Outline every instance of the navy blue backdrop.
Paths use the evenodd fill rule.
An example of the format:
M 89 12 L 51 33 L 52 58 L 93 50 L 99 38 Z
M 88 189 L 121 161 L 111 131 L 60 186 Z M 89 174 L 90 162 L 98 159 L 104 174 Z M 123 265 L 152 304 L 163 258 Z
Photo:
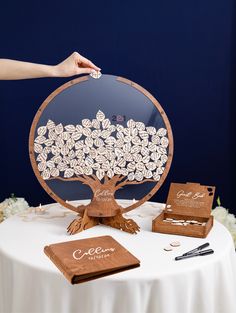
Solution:
M 235 128 L 234 123 L 236 99 L 234 87 L 235 77 L 235 13 L 232 0 L 219 0 L 197 1 L 193 0 L 175 1 L 97 1 L 85 3 L 85 1 L 49 1 L 45 4 L 41 1 L 12 1 L 2 3 L 0 10 L 0 27 L 1 31 L 0 58 L 8 58 L 55 65 L 74 51 L 78 51 L 95 62 L 106 73 L 125 77 L 138 83 L 149 91 L 158 99 L 168 116 L 173 130 L 175 145 L 174 157 L 171 170 L 166 181 L 154 198 L 157 201 L 164 201 L 171 181 L 180 182 L 188 181 L 211 185 L 215 185 L 224 205 L 236 213 L 234 206 L 234 177 L 235 163 L 233 150 L 235 142 Z M 47 78 L 43 79 L 16 81 L 0 81 L 1 141 L 0 163 L 1 167 L 1 200 L 13 193 L 26 198 L 31 205 L 52 201 L 39 184 L 32 171 L 28 155 L 28 136 L 32 120 L 39 106 L 50 93 L 69 79 Z

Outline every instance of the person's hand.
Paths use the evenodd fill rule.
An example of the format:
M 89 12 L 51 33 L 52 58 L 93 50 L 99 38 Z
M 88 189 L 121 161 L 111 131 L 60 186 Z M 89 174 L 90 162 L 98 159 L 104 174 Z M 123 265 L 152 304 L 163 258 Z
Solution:
M 94 71 L 100 71 L 101 69 L 94 64 L 89 60 L 84 57 L 77 52 L 74 52 L 66 59 L 62 62 L 57 65 L 54 66 L 55 74 L 56 77 L 68 77 L 76 75 L 85 74 L 89 74 L 93 72 Z

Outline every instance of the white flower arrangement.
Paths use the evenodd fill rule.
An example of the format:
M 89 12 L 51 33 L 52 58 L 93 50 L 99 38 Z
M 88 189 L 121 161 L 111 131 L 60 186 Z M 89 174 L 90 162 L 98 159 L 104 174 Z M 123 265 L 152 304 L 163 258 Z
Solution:
M 15 214 L 20 213 L 28 209 L 30 207 L 24 198 L 18 198 L 13 195 L 15 194 L 12 194 L 10 198 L 5 199 L 4 201 L 0 203 L 0 222 L 1 222 L 7 218 Z
M 227 209 L 222 206 L 219 198 L 218 196 L 217 201 L 218 206 L 214 209 L 212 210 L 212 214 L 216 220 L 223 224 L 229 231 L 231 234 L 233 238 L 235 246 L 236 248 L 236 218 L 234 215 L 234 214 L 229 213 Z

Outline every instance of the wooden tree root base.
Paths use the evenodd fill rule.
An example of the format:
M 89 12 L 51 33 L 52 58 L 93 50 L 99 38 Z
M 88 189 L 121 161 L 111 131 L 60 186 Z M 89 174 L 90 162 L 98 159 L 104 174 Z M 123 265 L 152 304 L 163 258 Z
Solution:
M 70 234 L 74 234 L 90 228 L 99 224 L 99 219 L 95 217 L 91 217 L 87 215 L 87 209 L 85 209 L 83 213 L 81 213 L 82 216 L 79 215 L 80 217 L 72 221 L 72 223 L 68 226 L 67 231 Z
M 121 212 L 119 212 L 116 216 L 112 217 L 92 217 L 88 216 L 87 212 L 87 208 L 82 214 L 84 214 L 83 215 L 76 219 L 72 221 L 72 223 L 68 226 L 67 231 L 70 234 L 75 234 L 87 229 L 88 229 L 99 224 L 103 224 L 132 234 L 136 234 L 140 229 L 140 227 L 131 219 L 127 219 L 123 217 Z

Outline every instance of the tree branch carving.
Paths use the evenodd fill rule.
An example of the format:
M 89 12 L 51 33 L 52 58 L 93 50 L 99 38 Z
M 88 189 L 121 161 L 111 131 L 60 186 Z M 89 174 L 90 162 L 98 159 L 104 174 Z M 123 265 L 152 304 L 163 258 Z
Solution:
M 135 185 L 142 184 L 146 182 L 157 182 L 153 179 L 145 179 L 141 181 L 130 181 L 126 179 L 126 180 L 117 185 L 116 186 L 115 190 L 117 190 L 123 187 L 123 186 L 130 185 Z

